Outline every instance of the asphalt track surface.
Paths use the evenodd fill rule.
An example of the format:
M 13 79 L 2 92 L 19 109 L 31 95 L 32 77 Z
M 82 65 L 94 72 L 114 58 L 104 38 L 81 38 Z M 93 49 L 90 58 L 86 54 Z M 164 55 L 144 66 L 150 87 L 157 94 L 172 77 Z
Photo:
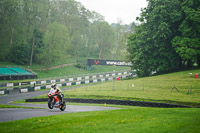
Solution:
M 4 122 L 16 120 L 25 119 L 35 117 L 45 116 L 56 115 L 67 113 L 85 112 L 94 111 L 110 110 L 119 109 L 119 108 L 108 107 L 90 106 L 83 106 L 67 105 L 65 111 L 59 111 L 61 110 L 57 108 L 51 109 L 53 110 L 49 109 L 48 108 L 47 104 L 12 104 L 9 102 L 14 101 L 24 99 L 32 98 L 33 97 L 44 94 L 46 94 L 50 91 L 39 91 L 24 93 L 19 93 L 18 90 L 15 90 L 10 93 L 11 94 L 0 96 L 0 104 L 14 105 L 26 107 L 34 107 L 45 108 L 43 109 L 33 109 L 15 108 L 1 108 L 0 111 L 0 122 Z

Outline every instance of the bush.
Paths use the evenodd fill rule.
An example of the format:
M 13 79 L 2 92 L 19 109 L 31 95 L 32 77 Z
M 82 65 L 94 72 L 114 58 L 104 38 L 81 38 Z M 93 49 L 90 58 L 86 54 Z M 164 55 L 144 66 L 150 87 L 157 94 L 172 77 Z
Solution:
M 86 67 L 85 66 L 85 65 L 78 63 L 79 64 L 75 64 L 74 67 L 76 67 L 80 69 L 84 69 L 84 71 Z

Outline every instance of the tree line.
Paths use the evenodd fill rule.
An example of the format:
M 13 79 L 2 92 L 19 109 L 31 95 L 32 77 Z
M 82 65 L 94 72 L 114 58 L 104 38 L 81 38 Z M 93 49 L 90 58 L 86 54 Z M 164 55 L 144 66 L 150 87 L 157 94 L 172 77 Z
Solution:
M 200 66 L 200 0 L 148 0 L 148 6 L 142 10 L 140 17 L 136 18 L 142 23 L 136 29 L 136 30 L 129 38 L 128 46 L 129 58 L 133 63 L 133 67 L 137 72 L 138 76 L 146 76 L 151 75 L 151 72 L 164 73 L 171 72 L 195 66 Z
M 39 64 L 48 71 L 49 66 L 56 61 L 63 61 L 67 59 L 70 54 L 77 59 L 80 57 L 92 57 L 110 59 L 124 59 L 127 52 L 126 50 L 127 46 L 127 37 L 133 32 L 135 25 L 134 21 L 131 25 L 123 25 L 121 21 L 116 24 L 109 25 L 104 19 L 104 17 L 96 12 L 87 10 L 81 3 L 71 0 L 67 0 L 63 1 L 57 0 L 0 0 L 0 61 L 4 61 L 13 62 L 19 64 L 28 64 L 31 68 L 33 63 Z

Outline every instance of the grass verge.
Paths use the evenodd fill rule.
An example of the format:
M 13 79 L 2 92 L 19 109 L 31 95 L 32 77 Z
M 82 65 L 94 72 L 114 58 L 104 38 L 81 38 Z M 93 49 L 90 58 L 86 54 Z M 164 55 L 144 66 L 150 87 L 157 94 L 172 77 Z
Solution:
M 159 132 L 159 133 L 166 132 L 171 132 L 175 133 L 184 132 L 197 133 L 200 129 L 200 109 L 196 108 L 178 108 L 174 109 L 168 108 L 151 108 L 133 107 L 129 107 L 119 106 L 125 109 L 107 111 L 85 112 L 77 113 L 65 114 L 53 116 L 49 116 L 33 118 L 29 119 L 6 122 L 0 123 L 2 133 L 5 132 L 24 132 L 22 133 L 31 132 L 96 132 L 94 133 L 103 132 L 107 133 L 114 132 L 124 132 L 128 133 L 135 132 L 148 132 L 152 133 Z

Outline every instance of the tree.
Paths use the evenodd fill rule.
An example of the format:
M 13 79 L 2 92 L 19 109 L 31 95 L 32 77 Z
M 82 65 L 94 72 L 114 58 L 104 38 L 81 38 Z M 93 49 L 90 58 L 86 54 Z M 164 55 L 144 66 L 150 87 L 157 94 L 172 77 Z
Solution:
M 19 16 L 19 9 L 17 1 L 11 1 L 1 0 L 0 3 L 0 60 L 4 60 L 3 61 L 7 60 L 7 58 L 13 46 L 15 35 L 14 35 L 16 31 L 16 20 L 18 20 Z
M 149 76 L 152 71 L 156 71 L 159 73 L 164 73 L 168 72 L 173 71 L 180 68 L 181 64 L 180 58 L 177 54 L 172 46 L 171 42 L 177 33 L 178 27 L 183 17 L 181 12 L 180 1 L 178 0 L 149 0 L 148 6 L 142 10 L 141 17 L 136 18 L 143 23 L 138 27 L 136 28 L 136 32 L 131 36 L 128 45 L 129 46 L 128 50 L 130 54 L 130 59 L 133 64 L 133 69 L 136 69 L 137 73 L 142 76 Z
M 11 50 L 11 53 L 13 53 L 8 56 L 9 57 L 9 61 L 10 60 L 14 63 L 18 64 L 23 65 L 27 64 L 29 60 L 27 57 L 31 56 L 29 54 L 30 49 L 29 45 L 24 42 L 24 43 L 15 44 Z
M 174 47 L 176 51 L 182 59 L 183 60 L 183 64 L 187 66 L 185 67 L 192 67 L 194 63 L 198 63 L 199 67 L 200 65 L 200 1 L 198 0 L 184 0 L 181 6 L 184 13 L 184 18 L 178 29 L 180 33 L 179 35 L 178 35 L 172 40 L 173 46 Z
M 46 32 L 44 36 L 44 46 L 45 52 L 44 49 L 42 54 L 45 59 L 44 62 L 46 69 L 47 72 L 48 70 L 48 69 L 52 63 L 58 60 L 63 60 L 64 55 L 66 55 L 67 49 L 70 45 L 70 39 L 67 27 L 66 27 L 63 25 L 56 22 L 55 23 L 49 24 L 49 25 Z
M 103 58 L 111 56 L 111 48 L 112 48 L 114 44 L 114 40 L 115 38 L 113 29 L 111 28 L 107 22 L 97 22 L 97 21 L 92 24 L 91 30 L 93 34 L 93 38 L 95 39 L 95 43 L 98 48 L 98 56 L 100 59 Z
M 127 49 L 129 53 L 129 59 L 133 64 L 132 69 L 135 69 L 137 73 L 138 76 L 148 76 L 150 73 L 152 69 L 153 65 L 149 63 L 150 59 L 149 55 L 151 51 L 146 47 L 146 41 L 143 39 L 147 37 L 148 34 L 149 33 L 144 30 L 145 28 L 144 29 L 145 24 L 144 26 L 143 24 L 136 28 L 136 32 L 129 37 L 128 44 L 128 49 Z
M 68 27 L 69 33 L 71 40 L 72 45 L 70 46 L 69 53 L 75 56 L 75 57 L 77 60 L 79 56 L 83 56 L 87 54 L 87 53 L 85 50 L 86 45 L 87 45 L 88 40 L 87 36 L 88 37 L 87 33 L 90 33 L 88 32 L 90 21 L 89 23 L 88 17 L 89 19 L 90 12 L 80 4 L 80 3 L 73 0 L 70 0 L 66 1 L 57 1 L 55 6 L 55 3 L 54 2 L 55 9 L 59 9 L 53 13 L 57 15 L 57 19 L 54 20 Z
M 0 60 L 4 60 L 8 61 L 6 57 L 9 55 L 12 59 L 12 55 L 16 48 L 20 46 L 28 48 L 30 55 L 29 55 L 25 57 L 29 60 L 31 66 L 32 62 L 32 57 L 34 57 L 34 53 L 35 45 L 34 47 L 35 36 L 34 31 L 36 30 L 40 31 L 38 30 L 44 31 L 42 27 L 42 25 L 46 25 L 48 24 L 44 24 L 44 19 L 48 20 L 44 17 L 45 15 L 48 11 L 46 7 L 48 6 L 48 0 L 40 0 L 36 1 L 30 0 L 18 0 L 10 1 L 2 0 L 4 1 L 0 1 L 1 10 L 0 11 L 0 51 L 1 57 L 0 55 Z M 24 62 L 23 60 L 21 61 L 17 61 L 20 62 Z M 22 46 L 24 45 L 29 45 L 27 46 Z M 21 58 L 17 59 L 20 60 Z
M 113 29 L 114 28 L 116 38 L 115 36 L 115 43 L 112 51 L 113 53 L 113 58 L 115 59 L 126 60 L 127 52 L 127 44 L 128 38 L 130 35 L 131 29 L 132 31 L 131 26 L 133 24 L 127 25 L 123 25 L 121 20 L 119 20 L 117 24 L 112 24 Z M 133 25 L 132 27 L 134 27 Z
M 36 29 L 35 28 L 33 35 L 33 40 L 31 41 L 32 43 L 31 50 L 30 65 L 30 69 L 32 65 L 32 62 L 35 58 L 35 63 L 40 63 L 40 60 L 36 60 L 39 59 L 35 57 L 36 55 L 39 56 L 36 54 L 40 54 L 40 49 L 42 49 L 44 44 L 43 41 L 43 33 L 39 31 Z
M 48 0 L 40 0 L 38 1 L 30 1 L 29 4 L 30 4 L 29 9 L 30 14 L 25 16 L 27 16 L 29 21 L 29 25 L 31 25 L 29 29 L 31 34 L 31 39 L 30 37 L 29 43 L 31 47 L 30 64 L 30 69 L 32 66 L 33 59 L 35 55 L 35 50 L 36 50 L 41 46 L 39 45 L 43 45 L 42 39 L 43 35 L 44 34 L 40 31 L 43 31 L 47 28 L 42 26 L 44 22 L 45 24 L 48 19 L 48 15 L 47 17 L 44 15 L 48 13 L 47 12 L 46 8 L 49 7 L 49 3 Z M 45 20 L 46 19 L 46 22 Z
M 66 0 L 64 1 L 56 0 L 0 0 L 0 61 L 8 61 L 7 58 L 9 54 L 9 61 L 21 64 L 25 64 L 30 63 L 30 69 L 33 63 L 38 63 L 42 65 L 40 66 L 46 65 L 47 69 L 54 61 L 60 59 L 67 56 L 67 54 L 72 54 L 77 59 L 80 57 L 86 56 L 104 58 L 108 59 L 113 58 L 117 48 L 122 49 L 118 52 L 122 55 L 125 49 L 126 35 L 121 35 L 121 39 L 118 40 L 118 46 L 114 45 L 116 44 L 115 32 L 109 24 L 105 21 L 103 16 L 93 11 L 90 11 L 84 7 L 81 3 L 74 0 Z M 61 32 L 62 34 L 61 26 L 65 32 L 66 31 L 63 35 L 67 34 L 66 38 L 62 38 Z M 49 56 L 48 52 L 52 54 L 52 50 L 54 54 L 54 52 L 58 52 L 56 56 Z M 65 42 L 60 41 L 66 39 L 66 43 L 70 41 L 71 45 L 68 43 L 68 46 L 64 44 Z M 21 56 L 16 56 L 15 52 L 16 53 L 21 53 Z M 53 46 L 55 49 L 51 50 Z M 57 27 L 57 29 L 52 27 Z M 62 46 L 59 44 L 63 44 Z

